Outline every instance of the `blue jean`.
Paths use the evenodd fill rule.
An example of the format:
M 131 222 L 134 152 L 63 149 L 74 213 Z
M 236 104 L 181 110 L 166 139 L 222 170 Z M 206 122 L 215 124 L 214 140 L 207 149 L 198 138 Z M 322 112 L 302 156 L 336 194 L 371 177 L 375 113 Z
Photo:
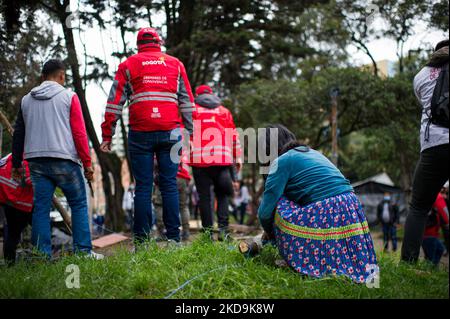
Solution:
M 390 239 L 392 242 L 392 247 L 393 251 L 396 251 L 397 249 L 397 229 L 395 225 L 393 224 L 383 224 L 383 229 L 384 245 L 384 249 L 388 249 L 389 241 Z
M 163 207 L 163 220 L 167 233 L 167 238 L 177 241 L 180 241 L 180 235 L 179 198 L 176 179 L 179 163 L 179 158 L 175 158 L 181 149 L 181 132 L 179 128 L 171 131 L 138 132 L 130 130 L 128 138 L 129 152 L 132 170 L 136 183 L 134 202 L 135 207 L 134 216 L 134 224 L 133 229 L 135 242 L 139 243 L 147 239 L 153 223 L 153 217 L 151 201 L 152 196 L 154 159 L 155 155 L 158 163 L 159 181 L 159 185 L 162 197 Z
M 74 252 L 84 252 L 89 253 L 92 248 L 88 212 L 85 182 L 80 166 L 70 160 L 66 160 L 50 158 L 36 158 L 29 160 L 29 166 L 34 192 L 34 207 L 32 219 L 32 243 L 42 252 L 50 257 L 52 252 L 51 241 L 51 229 L 50 212 L 53 196 L 57 186 L 63 191 L 71 209 L 72 228 L 73 238 L 73 246 Z
M 423 240 L 422 245 L 425 255 L 425 259 L 431 261 L 434 265 L 438 265 L 443 254 L 445 250 L 445 248 L 443 244 L 438 238 L 432 237 L 425 237 Z

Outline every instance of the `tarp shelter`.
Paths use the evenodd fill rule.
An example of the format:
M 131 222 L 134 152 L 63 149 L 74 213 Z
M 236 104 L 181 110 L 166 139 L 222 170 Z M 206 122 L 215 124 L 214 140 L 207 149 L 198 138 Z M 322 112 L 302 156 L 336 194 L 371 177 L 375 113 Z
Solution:
M 374 176 L 358 182 L 353 183 L 352 185 L 363 206 L 368 222 L 372 225 L 377 222 L 377 206 L 382 200 L 385 192 L 388 192 L 392 194 L 392 199 L 399 207 L 401 219 L 404 219 L 407 206 L 407 202 L 405 194 L 401 188 L 395 186 L 393 182 L 386 173 L 381 173 Z

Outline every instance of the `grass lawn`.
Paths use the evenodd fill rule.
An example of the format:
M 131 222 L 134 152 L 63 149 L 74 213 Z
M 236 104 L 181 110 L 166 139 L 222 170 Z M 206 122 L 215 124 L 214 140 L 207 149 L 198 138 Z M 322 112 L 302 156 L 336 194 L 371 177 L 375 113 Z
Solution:
M 318 280 L 303 278 L 288 268 L 278 268 L 274 262 L 278 257 L 275 247 L 266 247 L 261 255 L 251 259 L 243 257 L 236 249 L 236 244 L 216 243 L 212 244 L 201 238 L 188 246 L 180 248 L 160 248 L 155 244 L 150 244 L 149 248 L 132 255 L 124 248 L 118 248 L 114 255 L 101 261 L 83 259 L 74 256 L 66 257 L 52 263 L 43 261 L 21 262 L 12 268 L 0 267 L 0 298 L 164 298 L 188 280 L 194 279 L 170 297 L 173 298 L 449 298 L 449 284 L 448 269 L 434 269 L 424 262 L 414 266 L 398 264 L 398 255 L 387 254 L 378 256 L 381 273 L 380 288 L 369 289 L 364 285 L 355 284 L 343 278 L 329 278 Z M 70 264 L 77 264 L 80 270 L 80 289 L 70 289 L 66 288 L 66 267 Z

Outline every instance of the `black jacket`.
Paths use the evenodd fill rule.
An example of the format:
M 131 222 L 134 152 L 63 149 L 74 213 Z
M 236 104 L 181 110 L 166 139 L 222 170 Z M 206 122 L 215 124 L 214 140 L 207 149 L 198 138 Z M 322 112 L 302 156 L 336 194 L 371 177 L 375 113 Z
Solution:
M 393 202 L 389 202 L 389 224 L 399 223 L 399 209 L 397 205 L 392 203 Z M 377 208 L 377 214 L 378 222 L 385 224 L 382 217 L 383 213 L 384 205 L 386 201 L 384 200 L 379 203 L 379 204 Z

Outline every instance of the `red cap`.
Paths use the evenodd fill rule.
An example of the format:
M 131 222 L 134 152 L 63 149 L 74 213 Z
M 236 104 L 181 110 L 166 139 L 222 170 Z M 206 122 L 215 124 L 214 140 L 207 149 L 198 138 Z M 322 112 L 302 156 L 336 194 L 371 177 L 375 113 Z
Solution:
M 208 94 L 213 94 L 213 91 L 211 87 L 207 85 L 201 85 L 197 87 L 195 93 L 197 94 L 195 95 Z
M 141 28 L 138 33 L 137 38 L 137 43 L 138 49 L 146 47 L 157 46 L 159 47 L 163 42 L 158 33 L 156 29 L 152 28 Z

